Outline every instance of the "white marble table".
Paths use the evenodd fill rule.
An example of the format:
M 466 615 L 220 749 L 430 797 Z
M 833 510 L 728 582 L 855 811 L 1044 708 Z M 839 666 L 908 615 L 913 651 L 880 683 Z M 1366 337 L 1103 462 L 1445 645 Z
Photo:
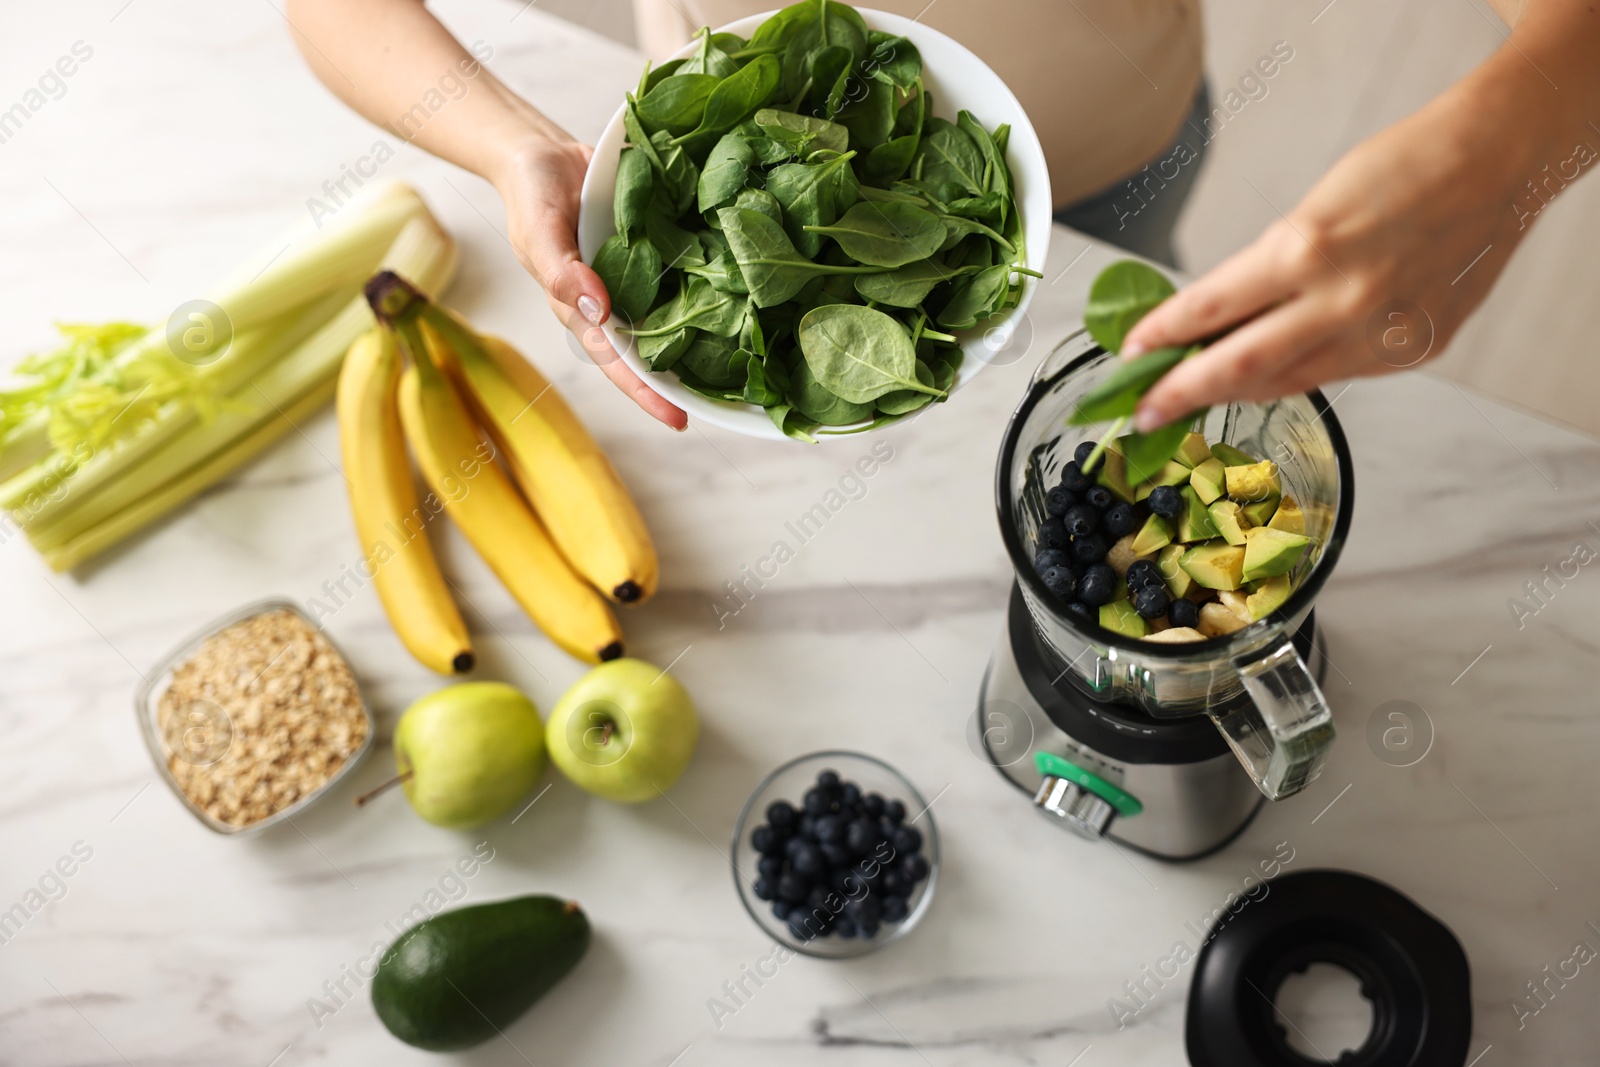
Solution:
M 665 801 L 623 810 L 584 795 L 560 779 L 523 819 L 463 835 L 423 825 L 396 795 L 357 812 L 348 799 L 386 776 L 386 744 L 329 803 L 253 841 L 221 840 L 198 826 L 156 780 L 130 711 L 133 687 L 175 639 L 231 607 L 272 593 L 307 599 L 356 556 L 328 413 L 237 478 L 85 576 L 48 575 L 20 536 L 0 544 L 1 911 L 22 900 L 61 856 L 92 854 L 0 949 L 0 1062 L 24 1065 L 434 1063 L 388 1037 L 348 972 L 482 840 L 495 858 L 466 883 L 469 902 L 543 890 L 580 899 L 597 927 L 594 949 L 572 976 L 500 1040 L 453 1059 L 482 1064 L 1182 1064 L 1182 980 L 1119 1032 L 1106 1004 L 1286 841 L 1296 870 L 1330 865 L 1363 871 L 1401 888 L 1455 929 L 1473 960 L 1478 1064 L 1588 1063 L 1600 1038 L 1600 978 L 1584 968 L 1520 1026 L 1512 1003 L 1581 941 L 1600 948 L 1597 849 L 1596 593 L 1586 566 L 1519 629 L 1506 602 L 1584 543 L 1600 549 L 1600 451 L 1594 444 L 1420 376 L 1357 384 L 1335 402 L 1356 454 L 1355 534 L 1321 604 L 1340 741 L 1325 776 L 1301 797 L 1269 808 L 1234 846 L 1203 863 L 1170 867 L 1071 839 L 1036 816 L 963 741 L 1009 579 L 990 504 L 994 449 L 1033 363 L 1076 317 L 1087 281 L 1110 253 L 1061 231 L 1032 323 L 1039 341 L 1027 360 L 987 371 L 940 412 L 883 437 L 894 457 L 723 630 L 712 601 L 840 479 L 871 439 L 805 450 L 698 428 L 676 437 L 642 418 L 570 350 L 505 244 L 493 194 L 483 183 L 405 148 L 385 170 L 422 188 L 467 255 L 452 303 L 534 354 L 601 437 L 641 499 L 663 551 L 664 593 L 624 620 L 634 651 L 673 668 L 701 703 L 705 737 L 691 770 Z M 94 55 L 0 152 L 7 220 L 0 279 L 6 360 L 49 341 L 50 320 L 160 315 L 286 223 L 375 138 L 303 72 L 273 5 L 107 0 L 78 5 L 30 5 L 8 13 L 9 96 L 81 38 Z M 937 800 L 945 869 L 926 924 L 902 945 L 849 964 L 794 959 L 719 1028 L 706 1003 L 770 948 L 739 908 L 724 857 L 737 806 L 764 771 L 797 752 L 834 745 L 887 756 Z M 516 5 L 484 2 L 446 7 L 462 34 L 494 47 L 493 68 L 591 138 L 639 67 L 633 54 Z M 442 557 L 469 597 L 485 675 L 517 682 L 546 707 L 581 670 L 536 633 L 458 537 L 447 539 Z M 327 623 L 351 655 L 388 732 L 406 703 L 439 683 L 404 654 L 368 590 Z M 1432 722 L 1432 746 L 1414 767 L 1389 766 L 1366 743 L 1368 719 L 1391 700 L 1414 701 Z M 307 1003 L 342 981 L 350 1002 L 319 1021 Z

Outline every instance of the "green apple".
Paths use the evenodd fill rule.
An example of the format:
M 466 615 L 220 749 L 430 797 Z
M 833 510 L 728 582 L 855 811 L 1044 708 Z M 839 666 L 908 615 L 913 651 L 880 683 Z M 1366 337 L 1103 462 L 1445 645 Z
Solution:
M 546 746 L 555 765 L 580 788 L 610 800 L 632 803 L 653 799 L 677 781 L 692 756 L 698 734 L 697 715 L 689 695 L 671 675 L 642 660 L 625 658 L 604 663 L 590 671 L 564 694 L 553 709 L 546 725 Z
M 398 773 L 406 776 L 404 790 L 413 808 L 424 820 L 440 826 L 461 829 L 483 825 L 506 813 L 528 793 L 543 771 L 545 762 L 544 734 L 537 708 L 527 696 L 510 685 L 493 682 L 468 682 L 445 687 L 414 702 L 402 716 L 394 734 L 394 746 Z

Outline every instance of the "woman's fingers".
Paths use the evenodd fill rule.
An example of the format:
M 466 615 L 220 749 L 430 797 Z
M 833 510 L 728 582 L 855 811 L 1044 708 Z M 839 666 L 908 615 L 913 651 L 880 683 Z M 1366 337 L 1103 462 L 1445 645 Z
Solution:
M 550 300 L 552 310 L 579 341 L 585 353 L 617 387 L 652 417 L 675 430 L 682 431 L 687 428 L 687 416 L 683 410 L 673 405 L 649 387 L 615 352 L 603 330 L 593 325 L 574 307 Z
M 1159 348 L 1196 342 L 1243 321 L 1291 294 L 1299 280 L 1290 276 L 1278 261 L 1277 245 L 1283 240 L 1274 229 L 1159 305 L 1142 319 L 1127 337 L 1120 354 L 1126 359 Z
M 521 246 L 526 267 L 540 283 L 554 303 L 576 308 L 591 326 L 600 326 L 612 312 L 610 298 L 603 282 L 595 271 L 582 261 L 575 239 L 575 216 L 547 204 L 541 204 L 532 211 L 528 223 L 529 231 Z
M 1180 363 L 1158 381 L 1142 399 L 1136 412 L 1135 425 L 1141 431 L 1148 431 L 1201 408 L 1242 399 L 1257 392 L 1260 385 L 1275 378 L 1338 330 L 1336 314 L 1328 298 L 1309 295 L 1297 298 L 1239 327 L 1196 355 Z

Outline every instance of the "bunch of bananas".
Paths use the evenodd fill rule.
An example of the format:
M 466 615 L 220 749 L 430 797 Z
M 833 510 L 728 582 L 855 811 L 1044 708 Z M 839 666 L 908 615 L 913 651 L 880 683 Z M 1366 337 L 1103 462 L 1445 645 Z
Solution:
M 373 276 L 365 291 L 380 326 L 359 339 L 347 355 L 338 384 L 337 405 L 346 478 L 365 563 L 391 622 L 408 649 L 425 665 L 441 673 L 464 673 L 475 663 L 470 637 L 429 543 L 426 525 L 440 507 L 450 516 L 536 624 L 562 649 L 590 663 L 622 656 L 622 634 L 608 600 L 636 604 L 653 594 L 658 584 L 658 557 L 637 508 L 603 452 L 559 395 L 519 353 L 498 338 L 482 336 L 391 271 Z M 407 442 L 433 495 L 419 504 L 407 455 Z

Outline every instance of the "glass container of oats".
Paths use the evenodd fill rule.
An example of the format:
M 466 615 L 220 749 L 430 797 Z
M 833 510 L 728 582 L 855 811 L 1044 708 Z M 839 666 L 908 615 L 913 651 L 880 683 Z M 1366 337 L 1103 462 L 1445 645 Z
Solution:
M 275 598 L 235 610 L 184 641 L 146 676 L 136 695 L 136 710 L 144 739 L 163 778 L 186 807 L 209 829 L 228 836 L 255 833 L 292 817 L 322 796 L 357 765 L 371 746 L 375 723 L 347 660 L 329 638 L 291 601 Z

